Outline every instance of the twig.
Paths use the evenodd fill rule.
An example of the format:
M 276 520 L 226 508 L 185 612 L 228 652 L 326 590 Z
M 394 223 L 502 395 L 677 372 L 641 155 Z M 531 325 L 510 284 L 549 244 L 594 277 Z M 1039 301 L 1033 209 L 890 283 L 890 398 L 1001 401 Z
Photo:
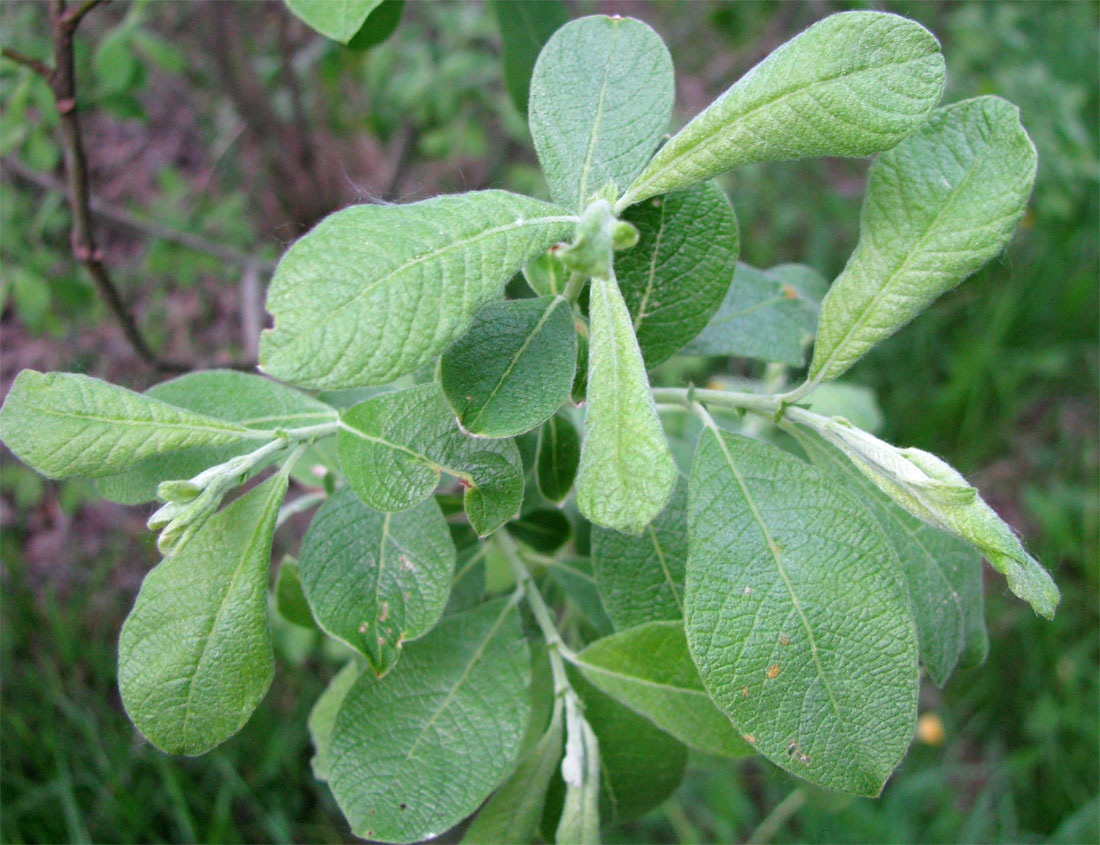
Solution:
M 16 63 L 30 68 L 44 78 L 48 80 L 52 74 L 52 68 L 44 62 L 38 59 L 29 56 L 15 49 L 4 47 L 0 52 L 2 56 Z
M 750 845 L 763 845 L 771 840 L 806 802 L 807 796 L 804 790 L 800 787 L 795 789 L 775 807 L 746 840 Z

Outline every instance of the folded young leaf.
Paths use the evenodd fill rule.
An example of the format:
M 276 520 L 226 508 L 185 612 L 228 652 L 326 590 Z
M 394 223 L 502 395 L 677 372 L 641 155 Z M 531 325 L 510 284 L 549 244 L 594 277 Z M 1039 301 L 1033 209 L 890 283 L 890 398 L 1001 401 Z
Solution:
M 499 296 L 504 284 L 530 259 L 571 232 L 576 218 L 555 206 L 504 191 L 494 190 L 438 197 L 409 205 L 357 205 L 332 214 L 290 248 L 279 263 L 268 292 L 267 305 L 275 324 L 261 335 L 260 356 L 262 370 L 284 381 L 314 388 L 353 387 L 386 383 L 425 364 L 465 332 L 476 309 Z
M 409 645 L 401 661 L 385 679 L 362 673 L 345 696 L 335 723 L 328 756 L 329 784 L 355 835 L 369 839 L 406 844 L 439 835 L 475 810 L 515 764 L 531 706 L 527 691 L 531 680 L 530 657 L 514 601 L 501 599 L 444 619 L 425 639 Z
M 594 642 L 577 655 L 577 665 L 590 682 L 685 743 L 707 752 L 729 756 L 740 756 L 752 753 L 751 747 L 744 741 L 727 716 L 717 708 L 706 691 L 689 653 L 682 619 L 664 622 L 652 622 L 624 630 Z
M 589 308 L 591 328 L 585 430 L 576 485 L 577 504 L 583 514 L 595 524 L 638 535 L 665 506 L 675 482 L 676 470 L 652 397 L 645 368 L 627 307 L 613 277 L 592 279 Z
M 968 631 L 976 632 L 985 628 L 980 557 L 973 547 L 954 536 L 914 517 L 895 504 L 838 449 L 807 429 L 792 427 L 792 431 L 814 464 L 865 505 L 878 522 L 893 546 L 908 582 L 908 590 L 917 627 L 921 661 L 936 685 L 943 687 L 966 648 Z
M 360 657 L 354 657 L 332 678 L 329 684 L 318 698 L 310 712 L 307 723 L 315 751 L 311 761 L 311 767 L 316 778 L 322 781 L 328 781 L 328 760 L 332 734 L 337 714 L 347 693 L 365 669 L 365 663 Z
M 258 375 L 231 370 L 209 370 L 187 374 L 150 386 L 145 395 L 189 411 L 214 417 L 250 428 L 268 430 L 311 426 L 333 421 L 339 415 L 333 407 L 307 394 Z M 147 457 L 122 474 L 97 479 L 97 489 L 106 498 L 125 504 L 136 504 L 155 499 L 158 483 L 168 480 L 191 478 L 206 469 L 253 450 L 258 444 L 251 439 L 222 446 L 197 446 Z
M 671 58 L 661 38 L 649 27 L 637 19 L 594 15 L 571 21 L 556 31 L 541 51 L 532 73 L 528 114 L 532 138 L 554 201 L 566 207 L 581 212 L 593 194 L 611 182 L 620 193 L 643 168 L 668 126 L 674 99 L 674 78 Z
M 78 476 L 99 477 L 117 474 L 153 455 L 198 446 L 216 446 L 246 442 L 257 448 L 266 437 L 243 425 L 192 412 L 100 380 L 75 373 L 42 373 L 27 369 L 18 374 L 0 409 L 0 437 L 16 456 L 47 477 L 58 478 Z
M 517 110 L 523 115 L 527 114 L 530 81 L 535 63 L 542 48 L 555 31 L 569 20 L 569 13 L 561 0 L 544 0 L 535 4 L 524 0 L 491 0 L 488 4 L 497 21 L 501 38 L 501 61 L 506 89 Z
M 540 430 L 536 461 L 536 481 L 539 492 L 550 502 L 557 504 L 563 503 L 572 489 L 580 457 L 580 438 L 575 427 L 567 416 L 556 414 L 546 421 Z
M 318 625 L 314 618 L 303 590 L 298 561 L 287 555 L 280 563 L 276 581 L 275 593 L 276 609 L 281 617 L 292 624 L 312 630 L 318 630 Z
M 594 526 L 592 530 L 592 556 L 598 588 L 604 606 L 616 629 L 628 628 L 652 621 L 682 619 L 684 574 L 688 551 L 687 524 L 687 482 L 679 478 L 667 505 L 638 537 Z
M 536 257 L 523 268 L 523 276 L 528 285 L 538 296 L 559 295 L 563 293 L 568 282 L 570 271 L 557 256 L 555 250 L 552 249 Z
M 916 130 L 939 100 L 944 86 L 944 62 L 937 39 L 920 24 L 891 13 L 855 11 L 830 15 L 773 51 L 663 146 L 619 202 L 618 209 L 668 191 L 682 189 L 747 163 L 818 156 L 863 156 L 888 149 Z
M 203 754 L 238 731 L 267 692 L 275 670 L 267 617 L 266 596 L 274 522 L 287 487 L 287 475 L 281 471 L 213 515 L 174 553 L 149 572 L 120 634 L 118 673 L 122 701 L 131 720 L 148 740 L 166 753 Z
M 285 0 L 287 7 L 311 28 L 330 39 L 346 44 L 359 32 L 372 12 L 381 4 L 383 0 Z
M 431 494 L 442 470 L 463 479 L 466 485 L 465 502 L 467 513 L 475 530 L 484 537 L 518 513 L 523 493 L 523 470 L 518 450 L 511 439 L 475 439 L 464 434 L 459 428 L 438 384 L 430 383 L 376 396 L 342 412 L 337 442 L 341 465 L 350 486 L 370 507 L 389 512 L 407 509 Z
M 300 570 L 304 592 L 317 621 L 324 631 L 362 653 L 380 678 L 398 661 L 403 645 L 428 633 L 441 616 L 449 596 L 456 554 L 449 530 L 436 501 L 430 497 L 405 511 L 382 513 L 363 503 L 353 490 L 344 486 L 320 507 L 303 539 L 300 554 Z
M 686 354 L 747 357 L 799 366 L 805 364 L 805 349 L 816 330 L 818 311 L 827 283 L 812 268 L 789 264 L 763 270 L 738 262 L 724 299 L 709 323 L 682 351 Z
M 712 181 L 634 206 L 623 217 L 637 228 L 640 235 L 638 245 L 615 258 L 615 269 L 647 367 L 652 368 L 678 351 L 703 328 L 722 302 L 734 273 L 739 247 L 739 232 L 735 214 L 723 190 Z
M 810 378 L 821 381 L 836 378 L 877 343 L 899 330 L 937 297 L 961 283 L 1003 249 L 1024 212 L 1036 177 L 1037 153 L 1020 121 L 1017 107 L 996 96 L 982 96 L 937 110 L 920 131 L 877 159 L 871 168 L 857 247 L 824 300 Z
M 599 743 L 594 731 L 584 717 L 580 702 L 574 694 L 566 697 L 567 738 L 561 770 L 565 788 L 564 802 L 554 841 L 560 845 L 597 845 L 600 841 L 600 822 L 599 807 L 601 774 Z
M 693 467 L 689 498 L 689 551 L 685 590 L 685 618 L 688 646 L 708 692 L 748 742 L 775 764 L 822 787 L 864 795 L 876 795 L 905 753 L 914 729 L 918 690 L 917 639 L 905 583 L 893 550 L 872 517 L 815 468 L 774 446 L 707 427 L 702 434 Z
M 441 359 L 440 378 L 443 391 L 464 429 L 474 435 L 493 438 L 519 435 L 536 427 L 551 416 L 569 396 L 576 367 L 576 331 L 569 302 L 560 296 L 543 297 L 490 303 L 476 312 L 469 330 L 445 352 Z

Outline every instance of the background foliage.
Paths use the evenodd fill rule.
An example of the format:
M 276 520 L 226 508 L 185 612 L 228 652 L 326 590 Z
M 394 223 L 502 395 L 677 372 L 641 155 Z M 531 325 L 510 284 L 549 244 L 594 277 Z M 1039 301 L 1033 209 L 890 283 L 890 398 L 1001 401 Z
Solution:
M 859 364 L 851 377 L 877 389 L 889 441 L 938 452 L 964 471 L 1052 569 L 1065 597 L 1054 623 L 1045 623 L 993 581 L 986 597 L 992 642 L 986 666 L 957 676 L 944 692 L 925 684 L 921 701 L 924 731 L 879 801 L 830 795 L 802 785 L 762 761 L 731 762 L 693 755 L 687 781 L 668 804 L 615 834 L 619 841 L 935 841 L 1096 841 L 1098 837 L 1098 556 L 1098 183 L 1097 8 L 1088 3 L 888 3 L 873 4 L 920 20 L 941 38 L 948 63 L 948 101 L 995 92 L 1017 104 L 1040 153 L 1039 179 L 1030 209 L 1008 252 Z M 254 352 L 264 266 L 324 213 L 357 200 L 414 200 L 447 191 L 501 186 L 546 197 L 524 126 L 503 85 L 496 20 L 480 3 L 410 3 L 393 38 L 368 52 L 356 52 L 313 35 L 279 4 L 134 3 L 98 8 L 82 26 L 76 61 L 94 194 L 115 208 L 237 250 L 251 258 L 234 261 L 155 236 L 145 228 L 100 219 L 108 260 L 154 345 L 172 355 L 218 362 Z M 311 776 L 305 717 L 335 667 L 311 633 L 276 625 L 277 673 L 271 693 L 243 731 L 204 759 L 167 758 L 140 741 L 122 712 L 115 681 L 117 633 L 143 575 L 157 557 L 140 512 L 101 501 L 85 481 L 44 481 L 5 453 L 0 468 L 0 669 L 2 675 L 0 822 L 4 841 L 343 841 L 349 836 L 326 789 Z M 25 68 L 0 62 L 0 203 L 1 389 L 24 367 L 90 372 L 140 390 L 158 378 L 132 355 L 68 251 L 68 217 L 63 197 L 24 175 L 58 173 L 57 114 L 47 87 Z M 855 243 L 867 162 L 823 160 L 749 166 L 726 179 L 739 216 L 743 259 L 757 266 L 804 260 L 832 279 Z M 677 64 L 677 115 L 692 115 L 772 48 L 829 12 L 869 3 L 573 3 L 572 16 L 598 11 L 641 16 L 663 35 Z M 33 55 L 48 55 L 45 7 L 38 3 L 5 2 L 0 9 L 3 44 Z M 696 379 L 762 374 L 739 369 L 686 373 Z M 292 549 L 295 526 L 276 542 Z

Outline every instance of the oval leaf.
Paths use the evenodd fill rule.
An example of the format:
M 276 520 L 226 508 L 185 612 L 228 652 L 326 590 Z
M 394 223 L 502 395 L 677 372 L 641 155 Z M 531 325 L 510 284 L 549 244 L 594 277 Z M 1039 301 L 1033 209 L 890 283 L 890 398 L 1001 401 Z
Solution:
M 299 565 L 296 559 L 286 555 L 281 562 L 278 571 L 275 590 L 276 608 L 281 618 L 297 626 L 318 631 L 318 625 L 313 616 L 302 587 Z
M 289 9 L 312 29 L 333 40 L 346 44 L 359 32 L 372 12 L 381 4 L 383 0 L 284 0 Z
M 870 171 L 867 193 L 862 210 L 859 244 L 824 300 L 810 378 L 820 381 L 836 378 L 877 343 L 897 331 L 940 295 L 958 285 L 1002 250 L 1025 211 L 1036 175 L 1037 153 L 1020 122 L 1018 108 L 1002 99 L 988 95 L 938 109 L 921 131 L 875 161 Z
M 664 145 L 618 204 L 617 208 L 710 179 L 735 167 L 754 162 L 822 156 L 864 156 L 893 147 L 921 126 L 940 98 L 944 83 L 944 61 L 936 38 L 917 22 L 887 13 L 855 11 L 830 15 L 776 49 Z
M 580 438 L 575 427 L 567 417 L 561 414 L 555 414 L 540 429 L 536 458 L 536 482 L 538 491 L 549 501 L 556 504 L 564 502 L 572 488 L 580 457 Z
M 701 437 L 692 472 L 689 499 L 689 551 L 685 595 L 685 623 L 690 650 L 708 692 L 749 743 L 776 764 L 825 788 L 876 796 L 906 750 L 914 729 L 918 689 L 917 640 L 905 585 L 892 550 L 871 516 L 813 467 L 771 445 L 706 428 Z
M 503 191 L 484 191 L 439 197 L 407 205 L 358 205 L 333 213 L 291 247 L 279 263 L 268 292 L 267 308 L 274 318 L 274 328 L 263 331 L 260 347 L 261 369 L 281 380 L 313 388 L 353 387 L 385 383 L 420 367 L 465 332 L 476 309 L 500 295 L 504 284 L 533 257 L 570 232 L 577 218 L 552 205 Z
M 528 114 L 532 138 L 554 201 L 581 212 L 593 194 L 611 182 L 620 193 L 643 168 L 668 126 L 674 98 L 674 82 L 671 58 L 661 38 L 647 25 L 635 19 L 595 15 L 574 20 L 558 29 L 544 46 L 536 62 L 531 80 Z
M 568 12 L 561 0 L 545 0 L 535 3 L 524 0 L 490 0 L 489 5 L 497 21 L 501 38 L 501 57 L 505 86 L 517 110 L 523 115 L 527 113 L 529 89 L 533 69 L 539 53 L 546 42 L 557 29 L 569 20 Z
M 405 642 L 424 636 L 440 618 L 448 599 L 456 555 L 450 532 L 436 501 L 430 497 L 411 508 L 395 513 L 382 513 L 363 503 L 350 488 L 342 488 L 326 501 L 314 517 L 303 540 L 300 555 L 302 585 L 317 622 L 326 632 L 364 654 L 378 677 L 388 672 L 397 660 Z
M 308 718 L 308 727 L 315 751 L 311 765 L 315 777 L 323 782 L 328 780 L 328 760 L 332 734 L 336 717 L 346 695 L 365 668 L 364 660 L 357 657 L 348 662 L 332 679 L 315 703 Z

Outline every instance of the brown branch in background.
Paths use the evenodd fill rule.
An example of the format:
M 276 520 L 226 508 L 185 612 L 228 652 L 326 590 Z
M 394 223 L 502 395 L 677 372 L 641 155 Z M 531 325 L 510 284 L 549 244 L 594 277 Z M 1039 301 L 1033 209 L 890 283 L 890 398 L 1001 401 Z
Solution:
M 14 49 L 5 47 L 0 50 L 0 55 L 16 63 L 30 68 L 48 81 L 52 74 L 52 68 L 46 63 L 22 53 Z

